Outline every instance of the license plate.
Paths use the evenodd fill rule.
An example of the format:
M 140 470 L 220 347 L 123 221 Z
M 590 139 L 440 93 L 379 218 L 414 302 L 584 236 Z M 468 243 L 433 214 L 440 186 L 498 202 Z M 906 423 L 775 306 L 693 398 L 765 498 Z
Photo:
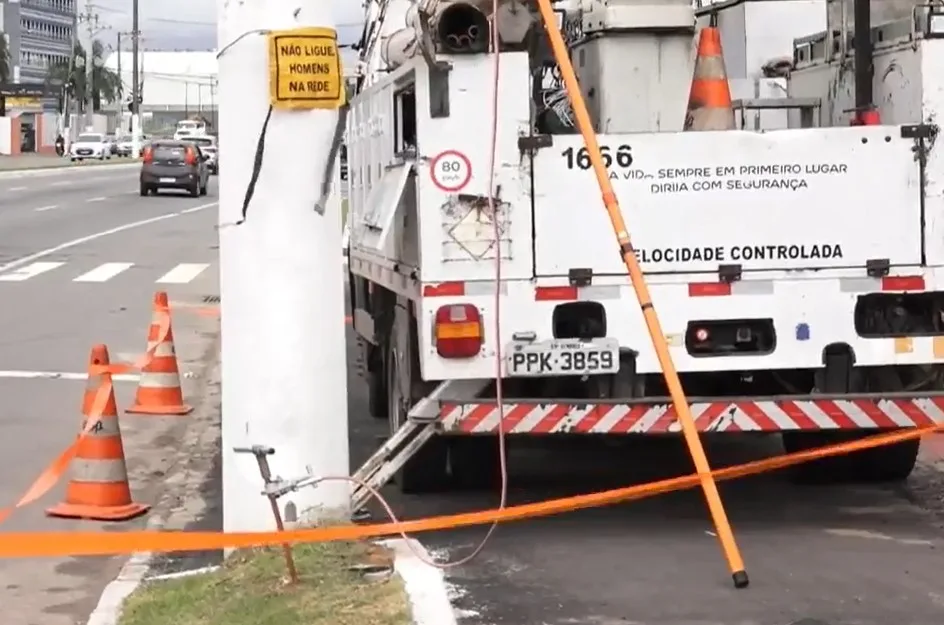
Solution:
M 596 339 L 585 341 L 573 339 L 557 339 L 538 343 L 513 343 L 508 346 L 506 359 L 507 375 L 513 377 L 574 376 L 612 374 L 619 370 L 619 346 L 617 341 L 612 339 Z
M 159 182 L 164 183 L 172 183 L 176 182 L 176 178 L 161 178 L 160 177 Z

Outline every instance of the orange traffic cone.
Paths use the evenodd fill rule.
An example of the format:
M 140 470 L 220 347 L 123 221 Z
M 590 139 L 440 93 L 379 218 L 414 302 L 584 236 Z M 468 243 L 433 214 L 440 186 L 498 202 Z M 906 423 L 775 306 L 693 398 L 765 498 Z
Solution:
M 700 34 L 684 128 L 687 131 L 715 131 L 736 129 L 735 120 L 729 84 L 727 78 L 722 52 L 720 32 L 717 27 L 716 19 L 713 15 L 710 25 L 702 29 Z
M 83 401 L 83 432 L 89 418 L 100 419 L 79 443 L 76 455 L 71 465 L 72 477 L 67 487 L 65 501 L 46 510 L 47 515 L 57 517 L 112 521 L 128 520 L 146 512 L 150 506 L 133 502 L 131 495 L 114 393 L 112 388 L 101 415 L 90 414 L 100 387 L 110 381 L 110 373 L 92 373 L 92 366 L 110 364 L 107 349 L 103 344 L 92 348 L 88 381 Z
M 174 346 L 172 330 L 170 326 L 168 298 L 166 292 L 156 292 L 154 299 L 154 314 L 148 336 L 148 346 L 152 345 L 160 339 L 162 316 L 167 315 L 168 330 L 165 337 L 156 345 L 152 357 L 143 368 L 136 393 L 133 406 L 126 411 L 130 413 L 157 415 L 184 415 L 192 412 L 192 407 L 184 403 L 177 360 Z

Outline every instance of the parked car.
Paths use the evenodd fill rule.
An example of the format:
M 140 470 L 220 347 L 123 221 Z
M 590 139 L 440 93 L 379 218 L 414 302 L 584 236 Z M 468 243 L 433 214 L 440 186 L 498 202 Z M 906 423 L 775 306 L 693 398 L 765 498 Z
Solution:
M 70 157 L 73 162 L 88 159 L 93 159 L 102 160 L 111 158 L 111 151 L 105 135 L 98 133 L 81 133 L 72 144 L 70 148 Z
M 195 197 L 207 194 L 207 187 L 209 180 L 209 171 L 207 165 L 208 156 L 203 154 L 198 146 L 189 141 L 158 140 L 145 147 L 140 175 L 140 195 L 145 196 L 163 189 L 185 190 Z
M 187 137 L 183 140 L 191 142 L 197 145 L 203 153 L 208 156 L 207 165 L 210 173 L 214 175 L 218 174 L 219 168 L 219 158 L 217 140 L 215 136 L 210 135 L 204 136 L 193 136 Z
M 124 138 L 118 143 L 117 150 L 117 155 L 124 157 L 132 157 L 133 145 L 131 136 Z M 145 148 L 151 139 L 146 135 L 141 135 L 141 142 L 138 157 L 142 157 Z

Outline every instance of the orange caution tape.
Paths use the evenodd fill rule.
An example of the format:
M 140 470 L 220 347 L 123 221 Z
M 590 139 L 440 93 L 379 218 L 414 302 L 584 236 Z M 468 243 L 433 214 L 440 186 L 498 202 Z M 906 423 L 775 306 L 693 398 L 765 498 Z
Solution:
M 398 534 L 402 532 L 415 533 L 526 519 L 638 499 L 698 486 L 701 478 L 695 474 L 641 485 L 509 507 L 502 510 L 490 510 L 367 526 L 355 525 L 275 532 L 229 533 L 215 532 L 161 532 L 145 531 L 111 534 L 88 532 L 32 532 L 0 534 L 0 557 L 85 556 L 130 554 L 136 552 L 166 552 L 271 546 L 293 543 L 350 540 Z M 944 428 L 944 426 L 930 426 L 911 430 L 875 435 L 860 440 L 767 459 L 712 471 L 713 478 L 723 481 L 783 468 L 805 462 L 918 438 Z
M 103 382 L 99 387 L 89 410 L 90 414 L 75 441 L 41 472 L 39 476 L 13 506 L 0 510 L 0 523 L 5 522 L 14 511 L 38 500 L 50 491 L 64 476 L 70 464 L 77 455 L 80 443 L 93 430 L 100 420 L 113 389 L 112 375 L 133 372 L 141 369 L 152 360 L 158 345 L 165 340 L 170 328 L 170 315 L 169 310 L 159 310 L 160 325 L 157 339 L 148 343 L 145 353 L 135 363 L 117 363 L 106 365 L 90 365 L 88 376 L 103 375 Z

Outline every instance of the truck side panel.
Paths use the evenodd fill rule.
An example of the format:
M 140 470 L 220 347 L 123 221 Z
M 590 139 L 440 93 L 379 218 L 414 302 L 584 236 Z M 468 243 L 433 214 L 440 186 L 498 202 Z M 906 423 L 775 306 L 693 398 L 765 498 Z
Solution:
M 431 116 L 428 106 L 417 106 L 419 155 L 416 182 L 418 192 L 422 272 L 423 282 L 494 279 L 496 254 L 494 222 L 497 218 L 500 227 L 502 274 L 507 279 L 529 278 L 533 275 L 530 158 L 519 150 L 518 137 L 529 134 L 531 90 L 530 66 L 527 53 L 501 53 L 495 179 L 490 181 L 490 151 L 493 131 L 492 102 L 494 87 L 493 59 L 482 56 L 458 56 L 447 60 L 453 65 L 445 79 L 432 75 L 426 65 L 418 66 L 417 102 L 425 103 L 437 97 L 429 91 L 448 87 L 448 116 Z M 497 198 L 497 217 L 491 214 L 487 200 L 490 185 Z

